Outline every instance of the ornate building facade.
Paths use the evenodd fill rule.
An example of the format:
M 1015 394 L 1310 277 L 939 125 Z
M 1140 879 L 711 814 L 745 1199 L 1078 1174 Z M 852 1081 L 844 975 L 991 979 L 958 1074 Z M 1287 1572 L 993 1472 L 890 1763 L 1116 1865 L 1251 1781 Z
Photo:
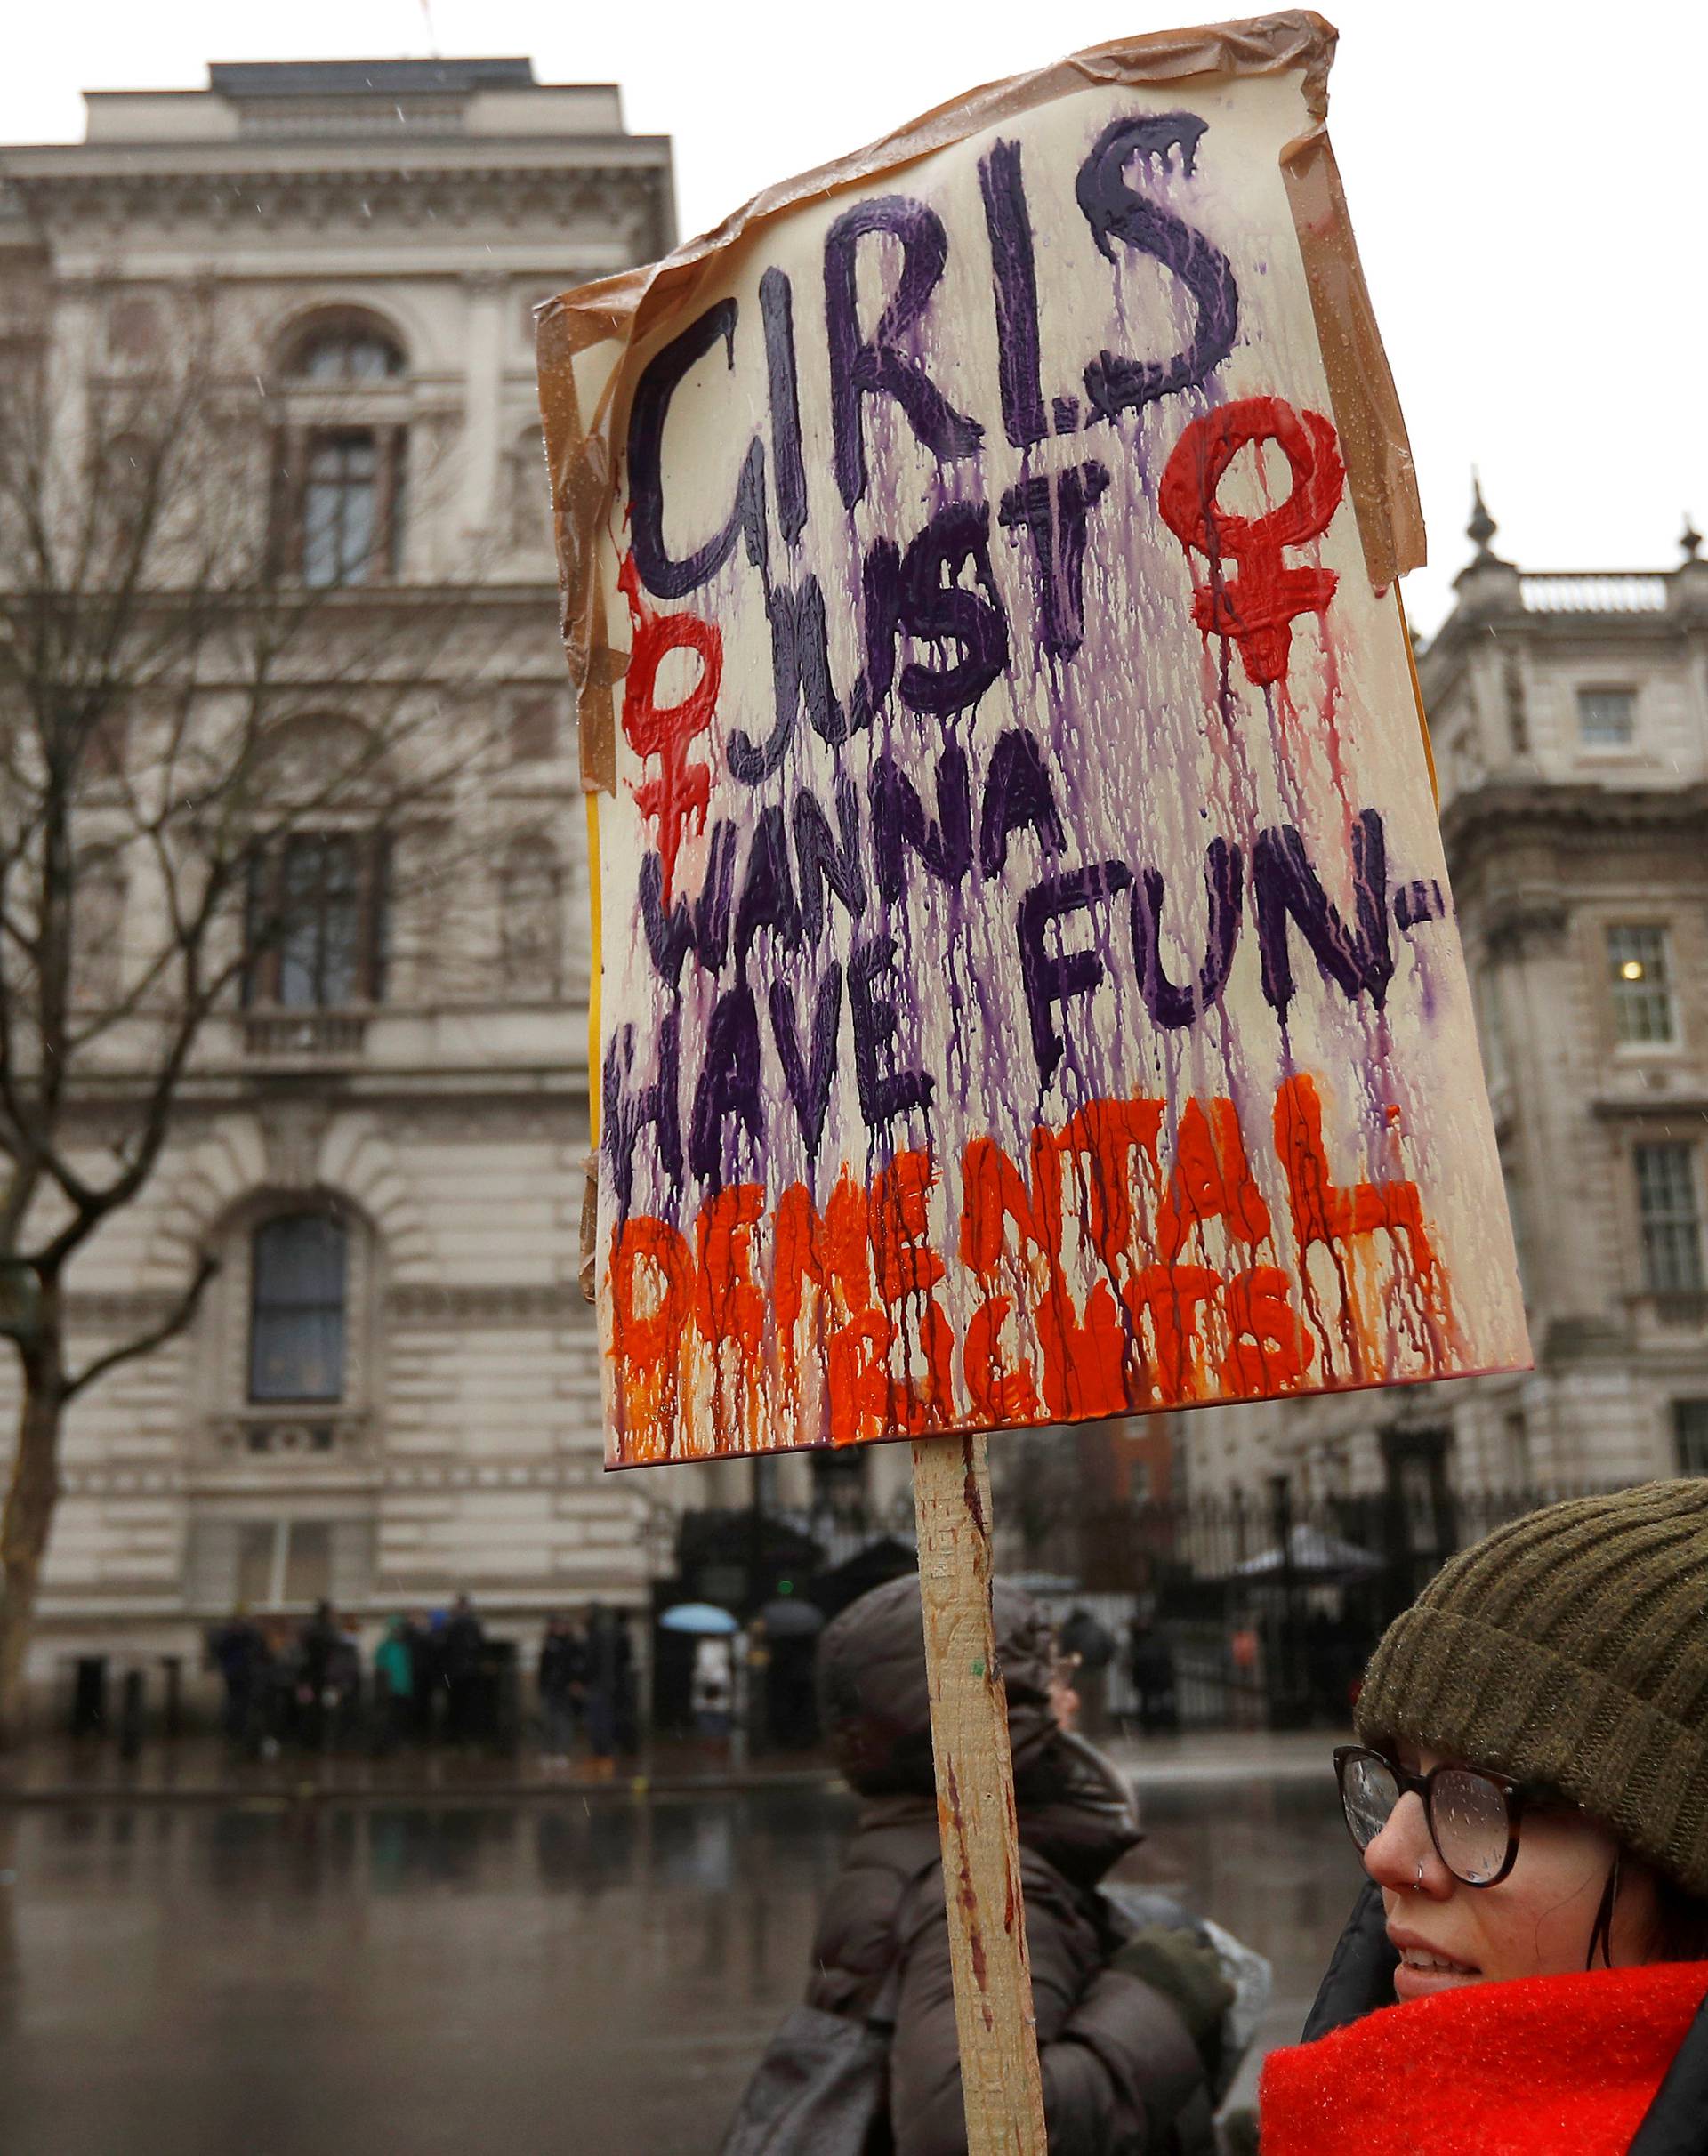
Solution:
M 1708 564 L 1690 527 L 1671 572 L 1530 573 L 1498 557 L 1495 527 L 1478 494 L 1469 533 L 1475 548 L 1447 618 L 1420 658 L 1454 901 L 1477 996 L 1480 1040 L 1513 1220 L 1535 1365 L 1529 1375 L 1194 1416 L 1189 1438 L 1195 1487 L 1212 1488 L 1282 1474 L 1312 1495 L 1392 1489 L 1426 1514 L 1444 1489 L 1543 1489 L 1708 1471 Z
M 205 1037 L 165 1156 L 142 1196 L 103 1229 L 69 1273 L 71 1325 L 94 1342 L 146 1327 L 206 1248 L 221 1267 L 190 1331 L 79 1398 L 70 1416 L 33 1670 L 45 1682 L 77 1654 L 193 1655 L 202 1627 L 234 1604 L 299 1611 L 324 1595 L 365 1620 L 463 1592 L 523 1637 L 550 1607 L 595 1599 L 638 1607 L 670 1549 L 661 1508 L 705 1492 L 603 1476 L 595 1327 L 576 1286 L 586 1108 L 587 875 L 576 748 L 560 646 L 534 371 L 532 308 L 554 290 L 664 253 L 674 241 L 669 141 L 626 133 L 615 86 L 536 84 L 525 60 L 214 67 L 205 91 L 90 95 L 85 141 L 0 152 L 0 280 L 42 295 L 53 366 L 90 390 L 157 354 L 192 290 L 252 340 L 293 512 L 291 567 L 306 583 L 455 594 L 488 653 L 478 692 L 508 752 L 478 802 L 485 836 L 457 890 L 456 928 L 401 935 L 381 864 L 342 831 L 294 840 L 281 871 L 304 892 L 294 927 Z M 125 966 L 126 891 L 117 884 L 92 962 Z M 447 648 L 447 710 L 468 705 Z M 363 720 L 329 693 L 328 728 Z

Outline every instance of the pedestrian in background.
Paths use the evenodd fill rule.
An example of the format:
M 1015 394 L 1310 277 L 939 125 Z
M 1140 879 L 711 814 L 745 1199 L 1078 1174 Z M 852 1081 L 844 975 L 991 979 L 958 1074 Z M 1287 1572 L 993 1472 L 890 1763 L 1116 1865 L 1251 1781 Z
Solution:
M 392 1752 L 408 1736 L 414 1727 L 416 1659 L 407 1623 L 401 1615 L 392 1615 L 374 1655 L 376 1748 L 384 1755 Z
M 333 1744 L 340 1750 L 360 1749 L 363 1737 L 363 1663 L 359 1621 L 347 1616 L 338 1627 L 328 1664 L 327 1685 Z
M 997 1650 L 1006 1689 L 1037 2039 L 1050 2147 L 1064 2156 L 1202 2156 L 1213 2149 L 1210 2056 L 1233 1991 L 1196 1936 L 1136 1929 L 1097 1885 L 1140 1838 L 1131 1790 L 1112 1765 L 1069 1728 L 1076 1709 L 1069 1668 L 1038 1605 L 999 1581 L 993 1595 Z M 818 2014 L 892 2029 L 869 2147 L 890 2156 L 964 2156 L 966 2145 L 918 1581 L 911 1575 L 876 1589 L 846 1609 L 820 1636 L 820 1713 L 834 1758 L 865 1804 L 818 1927 L 808 1999 Z M 725 2155 L 813 2156 L 794 2114 L 766 2109 L 769 2097 L 811 2080 L 813 2054 L 787 2058 L 793 2016 L 751 2085 Z
M 238 1604 L 230 1620 L 214 1632 L 209 1642 L 210 1657 L 220 1671 L 224 1690 L 222 1728 L 227 1740 L 236 1749 L 252 1750 L 258 1747 L 268 1653 L 265 1638 L 242 1603 Z
M 1382 1637 L 1356 1702 L 1357 1744 L 1336 1752 L 1344 1816 L 1369 1878 L 1307 2023 L 1306 2042 L 1267 2060 L 1260 2092 L 1263 2156 L 1687 2156 L 1708 2149 L 1708 1480 L 1687 1479 L 1555 1505 L 1507 1524 L 1451 1561 Z
M 1084 1727 L 1087 1734 L 1096 1739 L 1107 1733 L 1108 1720 L 1106 1699 L 1108 1670 L 1116 1654 L 1116 1638 L 1092 1611 L 1082 1604 L 1073 1606 L 1061 1624 L 1059 1643 L 1062 1653 L 1076 1661 L 1076 1688 L 1083 1704 Z
M 339 1645 L 340 1636 L 330 1603 L 322 1599 L 302 1630 L 297 1648 L 297 1740 L 310 1750 L 324 1750 L 331 1735 L 331 1675 L 334 1655 Z
M 294 1628 L 282 1616 L 270 1619 L 262 1629 L 266 1653 L 261 1685 L 261 1754 L 265 1759 L 276 1758 L 286 1745 L 300 1740 L 304 1723 L 301 1698 L 302 1657 L 300 1638 Z
M 563 1612 L 551 1615 L 541 1647 L 537 1669 L 537 1686 L 543 1724 L 543 1761 L 547 1766 L 568 1767 L 576 1748 L 577 1731 L 587 1695 L 588 1647 L 584 1635 Z
M 731 1641 L 727 1637 L 704 1637 L 697 1641 L 690 1691 L 690 1704 L 697 1736 L 709 1747 L 721 1748 L 728 1745 L 731 1730 L 735 1702 L 735 1660 Z
M 437 1642 L 446 1699 L 446 1734 L 449 1742 L 471 1744 L 480 1733 L 485 1632 L 467 1594 L 458 1595 Z
M 1140 1730 L 1144 1734 L 1177 1734 L 1180 1723 L 1172 1649 L 1164 1633 L 1144 1614 L 1135 1613 L 1129 1629 L 1128 1663 Z
M 412 1730 L 416 1741 L 424 1747 L 431 1744 L 435 1734 L 437 1712 L 441 1687 L 439 1660 L 432 1618 L 427 1611 L 415 1610 L 408 1614 L 406 1629 L 411 1667 Z
M 626 1710 L 631 1654 L 626 1628 L 621 1616 L 597 1602 L 589 1607 L 586 1622 L 587 1658 L 586 1726 L 592 1772 L 596 1779 L 610 1779 L 615 1773 L 615 1757 Z

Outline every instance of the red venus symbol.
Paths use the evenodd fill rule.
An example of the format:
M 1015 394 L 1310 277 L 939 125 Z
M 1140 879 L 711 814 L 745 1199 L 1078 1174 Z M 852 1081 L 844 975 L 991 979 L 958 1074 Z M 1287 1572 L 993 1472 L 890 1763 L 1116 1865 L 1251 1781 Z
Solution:
M 624 681 L 622 725 L 630 745 L 642 760 L 658 758 L 660 775 L 633 786 L 634 799 L 643 816 L 657 822 L 664 902 L 671 900 L 677 853 L 690 824 L 697 833 L 705 828 L 713 773 L 706 764 L 689 760 L 689 744 L 709 728 L 716 705 L 721 673 L 721 638 L 716 626 L 688 613 L 657 615 L 645 604 L 632 553 L 624 559 L 618 580 L 633 623 L 632 652 Z M 681 702 L 661 707 L 656 704 L 657 673 L 666 655 L 676 648 L 690 651 L 699 662 L 699 677 Z
M 1252 684 L 1261 687 L 1285 680 L 1293 620 L 1303 612 L 1324 613 L 1337 587 L 1336 573 L 1318 567 L 1287 567 L 1282 553 L 1325 533 L 1342 497 L 1345 472 L 1331 421 L 1311 411 L 1300 414 L 1278 397 L 1261 396 L 1237 401 L 1193 422 L 1183 432 L 1164 469 L 1158 496 L 1160 514 L 1188 552 L 1207 557 L 1208 581 L 1195 583 L 1193 615 L 1201 631 L 1234 640 Z M 1243 447 L 1272 440 L 1283 450 L 1292 471 L 1293 489 L 1278 506 L 1253 519 L 1218 508 L 1216 493 L 1231 462 Z M 1229 561 L 1239 567 L 1237 579 L 1226 575 Z

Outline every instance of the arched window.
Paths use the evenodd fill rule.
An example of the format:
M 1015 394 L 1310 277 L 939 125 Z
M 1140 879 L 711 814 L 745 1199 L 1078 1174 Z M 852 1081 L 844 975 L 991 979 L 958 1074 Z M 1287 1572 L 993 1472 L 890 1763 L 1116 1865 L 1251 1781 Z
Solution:
M 343 1225 L 330 1213 L 323 1210 L 273 1216 L 255 1228 L 251 1243 L 251 1293 L 247 1397 L 254 1404 L 339 1402 L 345 1391 L 348 1237 Z
M 300 335 L 286 366 L 286 374 L 296 380 L 328 385 L 372 383 L 401 377 L 406 371 L 405 355 L 397 342 L 383 326 L 362 317 L 339 317 L 313 323 Z
M 512 995 L 531 1000 L 550 1000 L 560 994 L 562 961 L 561 880 L 557 854 L 548 840 L 532 833 L 516 840 L 508 849 L 501 872 L 499 893 L 501 954 L 505 989 Z

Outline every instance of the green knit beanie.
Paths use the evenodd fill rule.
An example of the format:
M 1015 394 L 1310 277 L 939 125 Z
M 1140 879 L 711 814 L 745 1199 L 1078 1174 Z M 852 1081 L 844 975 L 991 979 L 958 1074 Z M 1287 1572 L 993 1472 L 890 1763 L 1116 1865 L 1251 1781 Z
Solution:
M 1385 1633 L 1369 1666 L 1354 1718 L 1362 1742 L 1407 1740 L 1432 1752 L 1548 1786 L 1584 1806 L 1627 1846 L 1694 1895 L 1708 1895 L 1708 1479 L 1690 1478 L 1555 1504 L 1502 1527 L 1451 1560 Z

